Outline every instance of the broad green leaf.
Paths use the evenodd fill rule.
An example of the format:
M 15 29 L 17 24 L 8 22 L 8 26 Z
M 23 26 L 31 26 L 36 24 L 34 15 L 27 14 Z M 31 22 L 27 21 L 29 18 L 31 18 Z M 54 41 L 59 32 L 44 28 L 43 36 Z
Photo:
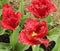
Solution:
M 22 17 L 20 21 L 21 29 L 23 26 L 25 21 L 30 15 L 30 13 L 28 13 Z
M 45 51 L 41 48 L 39 48 L 39 51 Z
M 48 32 L 48 33 L 47 37 L 51 40 L 52 40 L 56 41 L 57 39 L 60 35 L 60 28 L 54 27 L 56 28 L 54 28 Z
M 20 5 L 18 11 L 21 11 L 24 15 L 24 0 L 21 0 Z
M 52 51 L 60 51 L 60 36 L 59 36 L 56 42 L 56 44 Z
M 32 45 L 32 50 L 35 51 L 39 51 L 40 49 L 39 50 L 40 46 L 39 48 L 40 45 L 34 45 L 33 47 Z
M 0 31 L 0 35 L 1 35 L 5 34 L 5 30 L 7 29 L 1 29 Z
M 9 0 L 2 0 L 2 4 L 9 3 Z
M 9 45 L 11 44 L 5 43 L 0 42 L 0 51 L 10 51 L 12 47 Z
M 5 30 L 7 29 L 3 29 L 0 25 L 0 35 L 1 35 L 5 34 Z
M 0 9 L 0 18 L 1 20 L 2 9 Z
M 49 36 L 57 34 L 60 34 L 60 28 L 56 27 L 52 29 L 48 32 L 48 34 Z
M 17 30 L 14 30 L 10 37 L 10 44 L 12 47 L 14 51 L 14 48 L 16 44 L 18 41 L 18 37 L 20 29 L 19 25 L 16 29 Z
M 22 17 L 20 21 L 20 24 L 23 25 L 25 20 L 30 16 L 30 13 L 28 13 Z
M 49 30 L 52 28 L 53 24 L 52 18 L 50 14 L 49 16 L 44 19 L 47 21 Z
M 0 51 L 11 51 L 8 49 L 0 49 Z
M 0 3 L 0 10 L 2 8 L 3 4 L 8 3 L 9 3 L 9 0 L 1 0 Z
M 9 0 L 0 0 L 0 10 L 2 8 L 3 4 L 8 3 L 9 3 Z
M 52 22 L 52 18 L 50 14 L 49 16 L 44 19 L 49 23 Z
M 24 51 L 28 49 L 29 47 L 29 45 L 21 44 L 22 43 L 17 43 L 15 49 L 17 51 Z
M 0 10 L 2 7 L 2 2 L 0 0 Z

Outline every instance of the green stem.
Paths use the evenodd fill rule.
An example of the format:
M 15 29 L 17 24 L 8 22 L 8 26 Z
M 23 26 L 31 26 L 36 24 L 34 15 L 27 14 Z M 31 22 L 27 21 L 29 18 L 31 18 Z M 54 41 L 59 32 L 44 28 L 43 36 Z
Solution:
M 21 0 L 20 5 L 18 11 L 21 11 L 24 15 L 24 0 Z
M 33 47 L 32 45 L 32 50 L 35 51 L 39 51 L 39 45 L 34 45 Z

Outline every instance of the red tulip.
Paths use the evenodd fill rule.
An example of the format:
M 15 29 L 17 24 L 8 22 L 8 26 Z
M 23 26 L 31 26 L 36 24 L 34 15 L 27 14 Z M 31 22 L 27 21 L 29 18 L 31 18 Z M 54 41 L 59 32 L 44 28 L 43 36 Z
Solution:
M 28 19 L 27 19 L 25 23 L 24 28 L 20 33 L 19 36 L 19 42 L 26 44 L 34 45 L 37 44 L 41 44 L 42 43 L 46 45 L 47 43 L 48 45 L 48 39 L 44 40 L 43 38 L 45 37 L 48 32 L 48 30 L 47 25 L 45 21 L 39 22 L 36 20 L 34 20 L 30 18 Z
M 42 18 L 46 17 L 52 12 L 56 11 L 56 9 L 54 5 L 51 1 L 52 0 L 32 0 L 31 4 L 32 5 L 28 6 L 28 11 L 29 11 L 37 18 Z
M 2 18 L 3 16 L 1 23 L 2 23 L 2 27 L 8 29 L 13 30 L 18 26 L 20 18 L 21 18 L 22 14 L 20 12 L 16 12 L 16 14 L 14 11 L 11 7 L 10 5 L 6 4 L 4 4 L 2 10 Z

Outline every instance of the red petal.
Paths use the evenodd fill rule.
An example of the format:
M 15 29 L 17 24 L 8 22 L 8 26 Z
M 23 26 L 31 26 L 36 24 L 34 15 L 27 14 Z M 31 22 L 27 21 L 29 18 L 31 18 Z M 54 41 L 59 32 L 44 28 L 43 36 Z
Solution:
M 19 42 L 24 43 L 22 44 L 27 44 L 32 45 L 32 43 L 28 38 L 26 35 L 27 34 L 26 30 L 22 30 L 19 35 Z

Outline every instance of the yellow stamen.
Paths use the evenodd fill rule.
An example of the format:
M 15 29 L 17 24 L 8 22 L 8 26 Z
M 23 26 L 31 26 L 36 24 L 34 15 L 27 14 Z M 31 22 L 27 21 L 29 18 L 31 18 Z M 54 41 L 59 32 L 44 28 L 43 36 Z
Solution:
M 30 38 L 30 39 L 37 35 L 37 33 L 33 32 L 30 34 L 29 35 L 28 37 Z
M 34 32 L 31 34 L 33 38 L 35 36 L 38 34 Z

